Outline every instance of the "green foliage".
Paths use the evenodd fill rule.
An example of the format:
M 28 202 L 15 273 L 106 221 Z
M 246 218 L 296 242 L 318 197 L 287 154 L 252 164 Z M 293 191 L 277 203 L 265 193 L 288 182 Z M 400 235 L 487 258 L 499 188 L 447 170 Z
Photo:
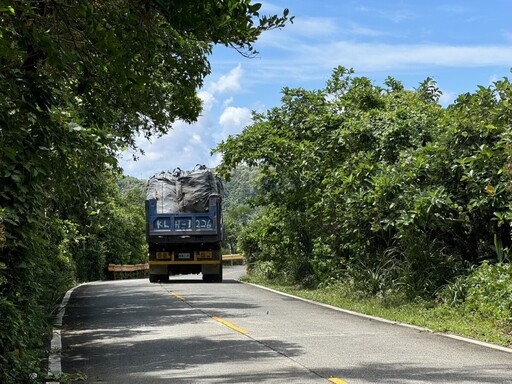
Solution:
M 66 247 L 66 243 L 69 239 L 64 228 L 64 224 L 57 219 L 47 221 L 45 227 L 38 233 L 33 235 L 35 242 L 24 250 L 25 254 L 23 261 L 14 265 L 6 264 L 3 271 L 5 278 L 0 283 L 0 315 L 2 319 L 0 326 L 0 348 L 3 352 L 0 361 L 0 367 L 9 367 L 8 370 L 0 370 L 0 378 L 4 383 L 19 382 L 21 377 L 27 378 L 31 372 L 41 373 L 37 362 L 40 357 L 39 353 L 47 340 L 53 312 L 61 298 L 61 293 L 68 289 L 73 282 L 74 267 Z
M 468 286 L 466 295 L 465 306 L 470 310 L 477 313 L 480 317 L 493 319 L 498 323 L 505 323 L 512 328 L 512 264 L 506 264 L 502 263 L 492 264 L 485 262 L 472 273 L 468 276 L 467 281 Z
M 14 0 L 0 7 L 0 312 L 0 382 L 5 383 L 24 382 L 36 359 L 31 352 L 40 346 L 51 319 L 49 315 L 64 292 L 76 280 L 102 279 L 108 262 L 133 263 L 145 260 L 143 209 L 139 190 L 121 196 L 114 181 L 118 152 L 134 145 L 138 133 L 148 137 L 166 133 L 177 119 L 190 122 L 197 119 L 202 107 L 197 93 L 210 69 L 208 59 L 213 45 L 218 43 L 231 46 L 249 55 L 254 54 L 254 42 L 263 31 L 282 27 L 291 20 L 286 9 L 282 15 L 259 15 L 260 5 L 247 0 L 167 2 L 163 1 L 124 1 L 92 2 L 84 0 L 69 2 L 60 0 L 31 2 Z
M 255 270 L 264 270 L 266 277 L 282 278 L 310 287 L 327 286 L 341 280 L 349 281 L 353 288 L 366 294 L 384 296 L 399 294 L 410 300 L 419 297 L 430 299 L 455 280 L 460 285 L 452 290 L 458 303 L 465 289 L 458 276 L 464 276 L 469 268 L 485 260 L 507 260 L 511 244 L 512 207 L 510 203 L 512 87 L 508 79 L 498 81 L 488 88 L 481 87 L 473 94 L 462 95 L 447 109 L 437 104 L 441 93 L 436 83 L 428 77 L 415 91 L 406 90 L 396 79 L 388 78 L 384 87 L 375 86 L 368 78 L 355 77 L 353 71 L 339 66 L 323 90 L 284 89 L 281 106 L 253 116 L 253 124 L 237 137 L 230 137 L 216 148 L 224 156 L 220 170 L 226 174 L 241 164 L 257 167 L 261 173 L 261 183 L 255 201 L 265 208 L 244 228 L 239 237 L 241 249 L 248 255 Z
M 445 286 L 440 289 L 437 295 L 437 301 L 443 305 L 448 306 L 462 313 L 469 318 L 475 323 L 482 321 L 486 321 L 492 323 L 494 327 L 501 329 L 510 336 L 512 328 L 512 264 L 499 262 L 497 263 L 491 263 L 486 261 L 477 267 L 473 268 L 467 275 L 461 275 Z
M 259 173 L 257 169 L 241 166 L 230 175 L 224 186 L 223 212 L 224 234 L 224 240 L 223 245 L 227 253 L 233 254 L 238 253 L 238 247 L 239 235 L 255 213 L 255 209 L 252 203 L 252 201 L 256 194 L 257 185 L 259 178 Z

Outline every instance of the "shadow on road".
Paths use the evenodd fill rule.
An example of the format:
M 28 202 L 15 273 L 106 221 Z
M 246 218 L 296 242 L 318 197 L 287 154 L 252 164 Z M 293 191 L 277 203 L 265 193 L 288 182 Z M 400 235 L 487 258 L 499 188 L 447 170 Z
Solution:
M 398 363 L 387 364 L 377 363 L 369 363 L 355 367 L 343 368 L 335 373 L 342 374 L 344 379 L 350 383 L 353 380 L 360 381 L 363 377 L 365 382 L 370 383 L 475 383 L 512 383 L 512 378 L 508 381 L 503 381 L 503 373 L 509 372 L 509 367 L 502 365 L 491 365 L 464 367 L 453 369 L 438 368 L 434 366 L 430 367 L 425 367 L 425 365 L 418 365 Z M 340 359 L 340 366 L 342 366 L 342 359 Z M 328 370 L 324 370 L 325 374 L 328 374 Z M 501 375 L 497 374 L 501 371 Z
M 512 378 L 508 373 L 510 364 L 491 364 L 440 368 L 429 361 L 415 364 L 399 362 L 383 363 L 361 360 L 354 366 L 344 353 L 331 359 L 332 364 L 323 360 L 307 368 L 299 362 L 307 358 L 307 352 L 301 344 L 286 341 L 267 335 L 259 339 L 243 335 L 212 320 L 212 315 L 229 319 L 231 312 L 240 318 L 254 308 L 263 313 L 267 309 L 253 301 L 243 300 L 241 295 L 230 295 L 229 290 L 217 290 L 214 285 L 208 285 L 208 290 L 198 289 L 197 284 L 203 284 L 200 280 L 186 280 L 157 285 L 144 281 L 116 282 L 88 284 L 75 289 L 66 309 L 63 331 L 63 371 L 70 374 L 80 370 L 88 376 L 86 383 L 178 383 L 222 383 L 227 384 L 250 383 L 302 383 L 321 382 L 331 376 L 341 377 L 348 382 L 385 383 L 512 383 Z M 186 292 L 186 298 L 180 299 L 174 292 Z M 503 381 L 503 377 L 510 377 L 509 381 Z
M 180 372 L 192 371 L 196 368 L 228 362 L 240 366 L 240 371 L 228 375 L 220 376 L 215 374 L 216 380 L 211 382 L 239 383 L 260 381 L 265 376 L 272 378 L 280 377 L 293 378 L 298 372 L 261 372 L 252 374 L 242 380 L 245 370 L 250 370 L 251 362 L 268 360 L 269 364 L 281 355 L 275 351 L 261 346 L 266 341 L 259 342 L 242 339 L 230 339 L 217 340 L 201 337 L 180 337 L 180 335 L 169 335 L 155 340 L 143 340 L 150 335 L 142 335 L 137 331 L 103 331 L 94 333 L 95 342 L 85 341 L 82 333 L 67 338 L 67 342 L 72 346 L 65 351 L 65 361 L 64 370 L 70 373 L 70 369 L 83 372 L 88 376 L 87 382 L 97 382 L 98 379 L 108 377 L 108 382 L 131 382 L 126 379 L 134 376 L 141 378 L 132 382 L 144 382 L 143 377 L 152 383 L 164 382 L 169 383 L 194 382 L 190 377 L 180 379 Z M 272 344 L 288 356 L 295 357 L 302 353 L 302 349 L 296 344 L 277 342 L 273 339 Z M 198 378 L 194 374 L 194 381 Z

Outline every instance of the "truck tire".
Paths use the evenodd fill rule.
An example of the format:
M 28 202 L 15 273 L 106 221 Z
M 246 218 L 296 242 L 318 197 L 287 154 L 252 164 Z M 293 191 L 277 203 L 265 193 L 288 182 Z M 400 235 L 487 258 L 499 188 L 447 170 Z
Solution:
M 204 283 L 211 283 L 215 282 L 215 280 L 214 278 L 218 275 L 209 274 L 207 275 L 203 275 L 202 279 Z
M 169 275 L 150 274 L 149 277 L 150 284 L 151 283 L 156 283 L 160 281 L 160 282 L 164 283 L 168 283 L 169 281 Z
M 217 283 L 222 283 L 223 279 L 222 273 L 216 275 L 212 275 L 212 282 Z
M 165 274 L 167 275 L 160 275 L 159 278 L 160 276 L 160 281 L 163 283 L 168 283 L 169 281 L 169 274 Z
M 223 279 L 223 274 L 222 263 L 220 266 L 220 272 L 217 274 L 209 274 L 203 275 L 203 282 L 208 283 L 222 283 Z
M 149 282 L 152 283 L 157 283 L 159 279 L 159 275 L 153 274 L 149 274 Z

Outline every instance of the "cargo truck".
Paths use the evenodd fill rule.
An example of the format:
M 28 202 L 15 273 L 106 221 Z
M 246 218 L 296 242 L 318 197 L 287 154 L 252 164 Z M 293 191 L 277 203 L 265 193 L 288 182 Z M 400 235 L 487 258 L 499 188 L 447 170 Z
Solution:
M 152 177 L 148 182 L 146 201 L 146 234 L 149 251 L 149 282 L 168 282 L 170 275 L 202 274 L 203 282 L 222 282 L 223 275 L 221 245 L 223 238 L 222 215 L 222 182 L 207 168 L 202 165 L 199 169 L 189 172 L 178 170 L 172 172 L 163 172 Z

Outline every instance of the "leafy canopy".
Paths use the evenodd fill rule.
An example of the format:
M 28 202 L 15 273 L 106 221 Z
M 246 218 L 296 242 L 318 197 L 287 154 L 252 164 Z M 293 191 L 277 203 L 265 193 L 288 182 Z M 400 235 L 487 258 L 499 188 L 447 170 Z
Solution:
M 227 175 L 241 164 L 260 168 L 262 180 L 258 201 L 264 208 L 239 236 L 252 261 L 274 276 L 281 276 L 306 285 L 313 285 L 343 278 L 351 281 L 362 290 L 374 294 L 397 290 L 411 297 L 418 295 L 430 297 L 442 286 L 482 260 L 507 259 L 511 246 L 510 161 L 512 88 L 508 79 L 498 81 L 488 88 L 481 87 L 473 94 L 461 95 L 452 106 L 443 109 L 438 103 L 440 92 L 435 82 L 428 78 L 412 91 L 405 89 L 399 81 L 388 77 L 383 86 L 374 85 L 368 78 L 354 76 L 353 70 L 338 67 L 322 90 L 284 89 L 280 106 L 253 116 L 253 123 L 238 136 L 228 138 L 215 149 L 224 156 L 219 170 Z
M 292 20 L 286 9 L 282 15 L 259 15 L 261 5 L 247 0 L 197 0 L 183 1 L 137 0 L 133 1 L 47 0 L 28 1 L 13 0 L 0 3 L 0 318 L 0 350 L 5 351 L 0 358 L 0 379 L 2 383 L 20 382 L 36 359 L 28 352 L 40 343 L 50 319 L 42 315 L 52 311 L 56 298 L 76 279 L 93 279 L 104 276 L 104 264 L 123 253 L 128 261 L 144 258 L 137 233 L 143 232 L 140 221 L 113 188 L 112 173 L 118 170 L 116 157 L 120 150 L 136 146 L 135 139 L 140 135 L 149 137 L 166 133 L 176 120 L 195 121 L 202 108 L 197 93 L 210 69 L 208 58 L 215 43 L 230 46 L 247 56 L 256 54 L 254 44 L 262 32 L 283 26 Z M 130 241 L 123 241 L 122 235 L 130 234 Z

